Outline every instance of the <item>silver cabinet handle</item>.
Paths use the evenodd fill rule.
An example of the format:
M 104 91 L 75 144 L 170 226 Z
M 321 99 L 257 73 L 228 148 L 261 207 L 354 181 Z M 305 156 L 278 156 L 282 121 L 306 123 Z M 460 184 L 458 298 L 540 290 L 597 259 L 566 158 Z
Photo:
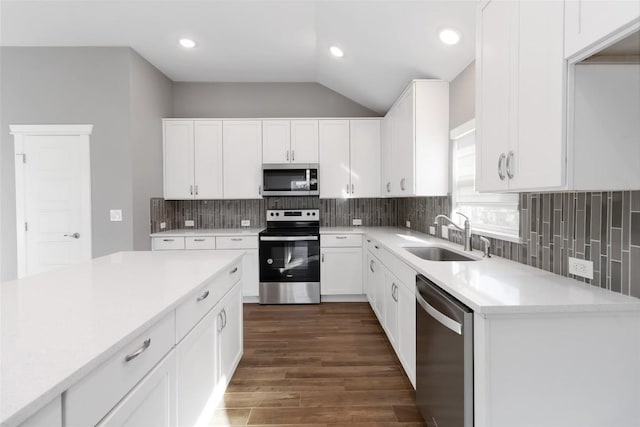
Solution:
M 406 179 L 404 178 L 402 178 L 400 182 L 400 186 L 402 191 L 405 191 L 405 185 Z
M 286 150 L 286 160 L 289 161 L 289 150 Z
M 199 193 L 198 189 L 198 185 L 195 185 L 194 190 L 195 188 L 195 195 L 198 195 Z
M 132 353 L 125 356 L 125 362 L 128 362 L 136 358 L 149 348 L 151 342 L 151 338 L 147 338 L 144 342 L 142 346 Z
M 366 242 L 371 243 L 371 240 L 369 239 L 366 240 L 368 241 Z
M 218 317 L 219 321 L 217 329 L 218 333 L 220 333 L 224 327 L 223 321 L 222 312 L 220 312 L 217 317 Z
M 354 189 L 354 184 L 351 184 L 351 194 L 354 194 L 355 190 Z
M 347 236 L 336 236 L 336 239 L 342 240 L 347 239 Z
M 195 238 L 194 241 L 197 242 L 203 242 L 207 239 L 201 238 Z
M 193 185 L 190 185 L 190 195 L 193 195 Z
M 244 239 L 240 238 L 232 238 L 229 240 L 234 241 L 241 241 Z
M 325 256 L 324 252 L 321 256 L 321 260 L 324 264 L 325 260 Z
M 229 274 L 231 275 L 237 272 L 238 271 L 238 267 L 236 267 L 232 269 Z
M 459 335 L 462 335 L 462 329 L 463 325 L 455 320 L 449 317 L 437 310 L 426 301 L 417 287 L 416 289 L 416 302 L 433 318 L 444 326 L 451 330 Z
M 389 182 L 387 182 L 386 187 L 387 192 L 390 192 L 391 188 L 391 183 Z
M 370 268 L 371 272 L 375 272 L 374 267 L 373 269 L 374 263 L 374 262 L 372 259 L 370 262 Z
M 80 237 L 80 233 L 76 232 L 72 234 L 64 234 L 64 237 L 70 237 L 75 239 L 79 239 Z
M 512 168 L 512 162 L 514 157 L 514 153 L 513 151 L 509 151 L 509 152 L 506 159 L 506 167 L 507 175 L 509 179 L 513 179 L 514 178 L 514 174 Z
M 166 238 L 162 240 L 165 242 L 172 242 L 176 239 L 168 239 Z
M 224 329 L 225 327 L 226 329 L 227 321 L 226 309 L 223 309 L 221 315 L 222 313 L 223 319 L 223 324 L 222 328 Z
M 506 156 L 504 153 L 501 153 L 499 157 L 498 166 L 498 174 L 501 181 L 504 181 L 506 177 L 503 169 L 503 164 L 505 160 Z
M 349 192 L 350 187 L 349 184 L 346 184 L 346 193 L 349 194 L 350 194 L 350 190 Z
M 292 150 L 292 161 L 295 161 L 295 150 Z
M 197 298 L 197 302 L 203 301 L 204 300 L 209 296 L 210 292 L 207 290 L 201 295 Z
M 262 185 L 259 185 L 258 187 L 258 191 L 259 195 L 262 195 Z
M 395 300 L 395 295 L 394 297 L 395 289 L 395 283 L 392 283 L 391 290 L 391 295 L 394 300 Z
M 379 249 L 379 246 L 375 245 L 374 244 L 375 249 Z

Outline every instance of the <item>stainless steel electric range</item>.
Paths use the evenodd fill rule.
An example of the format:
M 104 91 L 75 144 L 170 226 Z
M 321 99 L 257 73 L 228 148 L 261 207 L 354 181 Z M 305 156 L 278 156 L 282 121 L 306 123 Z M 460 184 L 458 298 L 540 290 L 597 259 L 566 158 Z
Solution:
M 319 210 L 315 209 L 296 210 L 267 210 L 267 228 L 260 233 L 259 240 L 260 275 L 259 300 L 260 304 L 313 304 L 320 303 L 320 253 Z

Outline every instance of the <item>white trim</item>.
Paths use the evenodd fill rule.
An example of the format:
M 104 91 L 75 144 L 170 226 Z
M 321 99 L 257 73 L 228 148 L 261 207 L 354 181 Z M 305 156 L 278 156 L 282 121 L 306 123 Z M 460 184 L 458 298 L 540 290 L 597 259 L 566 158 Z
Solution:
M 321 302 L 367 302 L 368 300 L 366 294 L 356 294 L 352 295 L 321 295 Z
M 450 139 L 453 140 L 459 139 L 464 136 L 472 132 L 474 132 L 476 127 L 475 122 L 475 118 L 466 122 L 461 125 L 450 131 Z
M 11 135 L 29 134 L 30 135 L 91 135 L 93 129 L 93 125 L 9 125 Z

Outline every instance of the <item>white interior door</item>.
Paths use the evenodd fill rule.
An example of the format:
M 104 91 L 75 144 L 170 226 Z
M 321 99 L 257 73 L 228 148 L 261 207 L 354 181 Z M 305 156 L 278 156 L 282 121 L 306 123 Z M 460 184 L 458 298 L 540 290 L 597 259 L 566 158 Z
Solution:
M 16 175 L 18 254 L 18 276 L 22 277 L 47 271 L 91 259 L 91 207 L 89 141 L 88 133 L 81 135 L 66 134 L 56 127 L 47 126 L 40 130 L 38 126 L 12 126 L 12 132 L 16 138 Z

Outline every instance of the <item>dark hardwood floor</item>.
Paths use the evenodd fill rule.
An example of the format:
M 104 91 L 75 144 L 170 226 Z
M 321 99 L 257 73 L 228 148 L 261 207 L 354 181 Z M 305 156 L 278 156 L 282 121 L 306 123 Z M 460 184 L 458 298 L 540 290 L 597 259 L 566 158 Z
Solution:
M 211 423 L 212 426 L 260 425 L 309 427 L 370 426 L 424 426 L 416 407 L 414 391 L 374 314 L 367 303 L 325 303 L 318 305 L 268 306 L 244 304 L 244 356 Z

